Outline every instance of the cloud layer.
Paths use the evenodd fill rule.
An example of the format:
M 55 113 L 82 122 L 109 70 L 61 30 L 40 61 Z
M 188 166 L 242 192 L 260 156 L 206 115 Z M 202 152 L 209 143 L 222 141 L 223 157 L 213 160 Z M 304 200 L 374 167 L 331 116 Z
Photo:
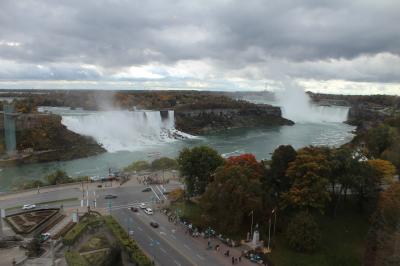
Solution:
M 0 87 L 4 87 L 13 82 L 43 84 L 70 81 L 71 89 L 79 82 L 87 82 L 131 84 L 128 88 L 151 88 L 152 83 L 157 82 L 166 87 L 213 89 L 260 89 L 266 82 L 290 78 L 295 80 L 322 83 L 343 81 L 362 85 L 367 83 L 372 87 L 397 86 L 400 82 L 400 15 L 400 2 L 395 0 L 316 1 L 308 0 L 265 1 L 261 0 L 233 1 L 223 0 L 219 1 L 151 0 L 146 1 L 110 0 L 75 0 L 63 1 L 41 0 L 27 0 L 23 1 L 3 0 L 0 5 Z

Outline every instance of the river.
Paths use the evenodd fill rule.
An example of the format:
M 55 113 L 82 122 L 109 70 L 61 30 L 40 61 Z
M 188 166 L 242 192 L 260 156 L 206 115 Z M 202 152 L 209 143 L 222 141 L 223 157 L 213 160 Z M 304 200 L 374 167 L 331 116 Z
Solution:
M 289 144 L 296 148 L 312 145 L 319 145 L 338 146 L 351 140 L 354 135 L 350 132 L 355 128 L 344 123 L 332 120 L 332 114 L 329 114 L 330 121 L 307 121 L 299 122 L 292 126 L 279 126 L 260 128 L 251 128 L 233 129 L 204 136 L 178 140 L 166 137 L 163 131 L 166 126 L 173 130 L 173 121 L 163 121 L 150 111 L 142 111 L 147 119 L 137 118 L 144 116 L 123 111 L 103 112 L 89 112 L 78 110 L 70 110 L 66 108 L 57 108 L 51 110 L 63 116 L 63 123 L 70 129 L 81 134 L 90 135 L 107 148 L 108 152 L 96 156 L 68 161 L 30 164 L 16 167 L 3 167 L 0 172 L 0 191 L 6 191 L 18 184 L 29 179 L 39 179 L 46 175 L 59 169 L 66 171 L 70 176 L 93 175 L 105 176 L 110 168 L 122 168 L 136 160 L 152 160 L 161 156 L 176 157 L 181 149 L 185 147 L 193 147 L 197 145 L 208 145 L 213 147 L 226 157 L 243 153 L 253 153 L 259 159 L 270 158 L 271 154 L 278 145 Z M 332 110 L 343 116 L 343 110 L 338 111 Z M 112 121 L 104 119 L 110 119 L 109 115 L 113 117 Z M 345 120 L 339 116 L 338 120 Z

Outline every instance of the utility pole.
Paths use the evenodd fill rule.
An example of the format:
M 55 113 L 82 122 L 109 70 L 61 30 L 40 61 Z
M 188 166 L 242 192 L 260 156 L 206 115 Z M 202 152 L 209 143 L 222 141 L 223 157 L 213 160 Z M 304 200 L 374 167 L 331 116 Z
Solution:
M 253 209 L 250 213 L 252 217 L 251 220 L 251 225 L 250 238 L 254 237 L 253 236 L 253 216 L 254 212 Z

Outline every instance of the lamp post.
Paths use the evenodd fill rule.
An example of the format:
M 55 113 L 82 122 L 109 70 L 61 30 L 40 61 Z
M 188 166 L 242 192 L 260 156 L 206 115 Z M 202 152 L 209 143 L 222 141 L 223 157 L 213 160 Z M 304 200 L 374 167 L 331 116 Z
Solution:
M 253 216 L 252 217 L 251 219 L 251 223 L 250 238 L 254 237 L 253 236 L 253 217 L 254 211 L 252 210 L 249 215 Z

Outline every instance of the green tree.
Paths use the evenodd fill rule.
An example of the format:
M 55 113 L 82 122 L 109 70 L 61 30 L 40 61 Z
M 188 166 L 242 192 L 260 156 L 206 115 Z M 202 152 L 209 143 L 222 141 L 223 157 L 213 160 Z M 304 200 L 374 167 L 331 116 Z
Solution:
M 124 168 L 124 171 L 142 171 L 146 170 L 150 168 L 150 164 L 146 161 L 137 161 L 133 162 L 128 166 Z
M 306 210 L 317 209 L 322 211 L 325 206 L 325 203 L 330 200 L 329 193 L 327 190 L 328 181 L 327 177 L 329 173 L 329 163 L 325 155 L 319 148 L 311 147 L 300 149 L 298 152 L 295 160 L 289 164 L 289 167 L 286 174 L 293 180 L 293 184 L 288 192 L 284 193 L 283 197 L 287 207 L 302 210 Z
M 303 252 L 312 252 L 316 250 L 321 237 L 321 234 L 318 226 L 314 218 L 310 213 L 304 211 L 297 213 L 294 217 L 290 222 L 287 229 L 286 236 L 289 246 L 296 251 Z
M 285 174 L 289 166 L 289 163 L 295 160 L 297 154 L 293 147 L 289 145 L 281 145 L 273 152 L 271 160 L 270 167 L 269 171 L 267 171 L 266 180 L 266 186 L 271 188 L 277 201 L 280 198 L 281 194 L 288 191 L 293 183 L 292 179 Z
M 352 192 L 356 197 L 360 211 L 373 211 L 375 208 L 379 193 L 381 190 L 383 175 L 372 166 L 366 161 L 359 161 L 355 166 L 355 173 L 353 177 L 351 186 L 350 188 Z
M 249 213 L 253 210 L 256 219 L 261 217 L 263 212 L 263 190 L 261 184 L 261 179 L 264 174 L 264 169 L 261 163 L 257 162 L 254 156 L 247 154 L 235 157 L 230 157 L 222 166 L 217 169 L 215 176 L 214 181 L 209 184 L 206 191 L 201 198 L 200 205 L 204 212 L 205 220 L 205 224 L 210 224 L 219 231 L 229 235 L 236 235 L 241 232 L 241 229 L 249 225 L 250 221 Z
M 162 157 L 153 161 L 151 164 L 151 168 L 154 170 L 163 170 L 178 169 L 178 162 L 174 159 L 166 157 Z
M 364 259 L 364 265 L 368 266 L 389 265 L 400 265 L 400 258 L 398 250 L 398 244 L 400 240 L 399 226 L 400 222 L 400 183 L 397 182 L 392 184 L 389 188 L 381 193 L 379 199 L 378 206 L 371 220 L 371 225 L 367 237 Z
M 378 157 L 392 144 L 393 140 L 393 133 L 391 127 L 385 124 L 380 124 L 379 126 L 375 127 L 374 127 L 367 132 L 366 139 L 366 144 L 368 149 L 373 156 Z
M 53 185 L 58 184 L 71 182 L 71 178 L 66 174 L 66 172 L 59 170 L 57 170 L 57 171 L 45 177 L 45 179 L 48 183 L 49 185 Z
M 223 158 L 219 155 L 217 151 L 207 146 L 199 146 L 191 149 L 187 148 L 183 149 L 180 153 L 177 160 L 181 174 L 185 177 L 185 182 L 188 195 L 192 196 L 199 195 L 203 194 L 208 184 L 212 179 L 212 176 L 217 168 L 219 166 L 223 164 Z

